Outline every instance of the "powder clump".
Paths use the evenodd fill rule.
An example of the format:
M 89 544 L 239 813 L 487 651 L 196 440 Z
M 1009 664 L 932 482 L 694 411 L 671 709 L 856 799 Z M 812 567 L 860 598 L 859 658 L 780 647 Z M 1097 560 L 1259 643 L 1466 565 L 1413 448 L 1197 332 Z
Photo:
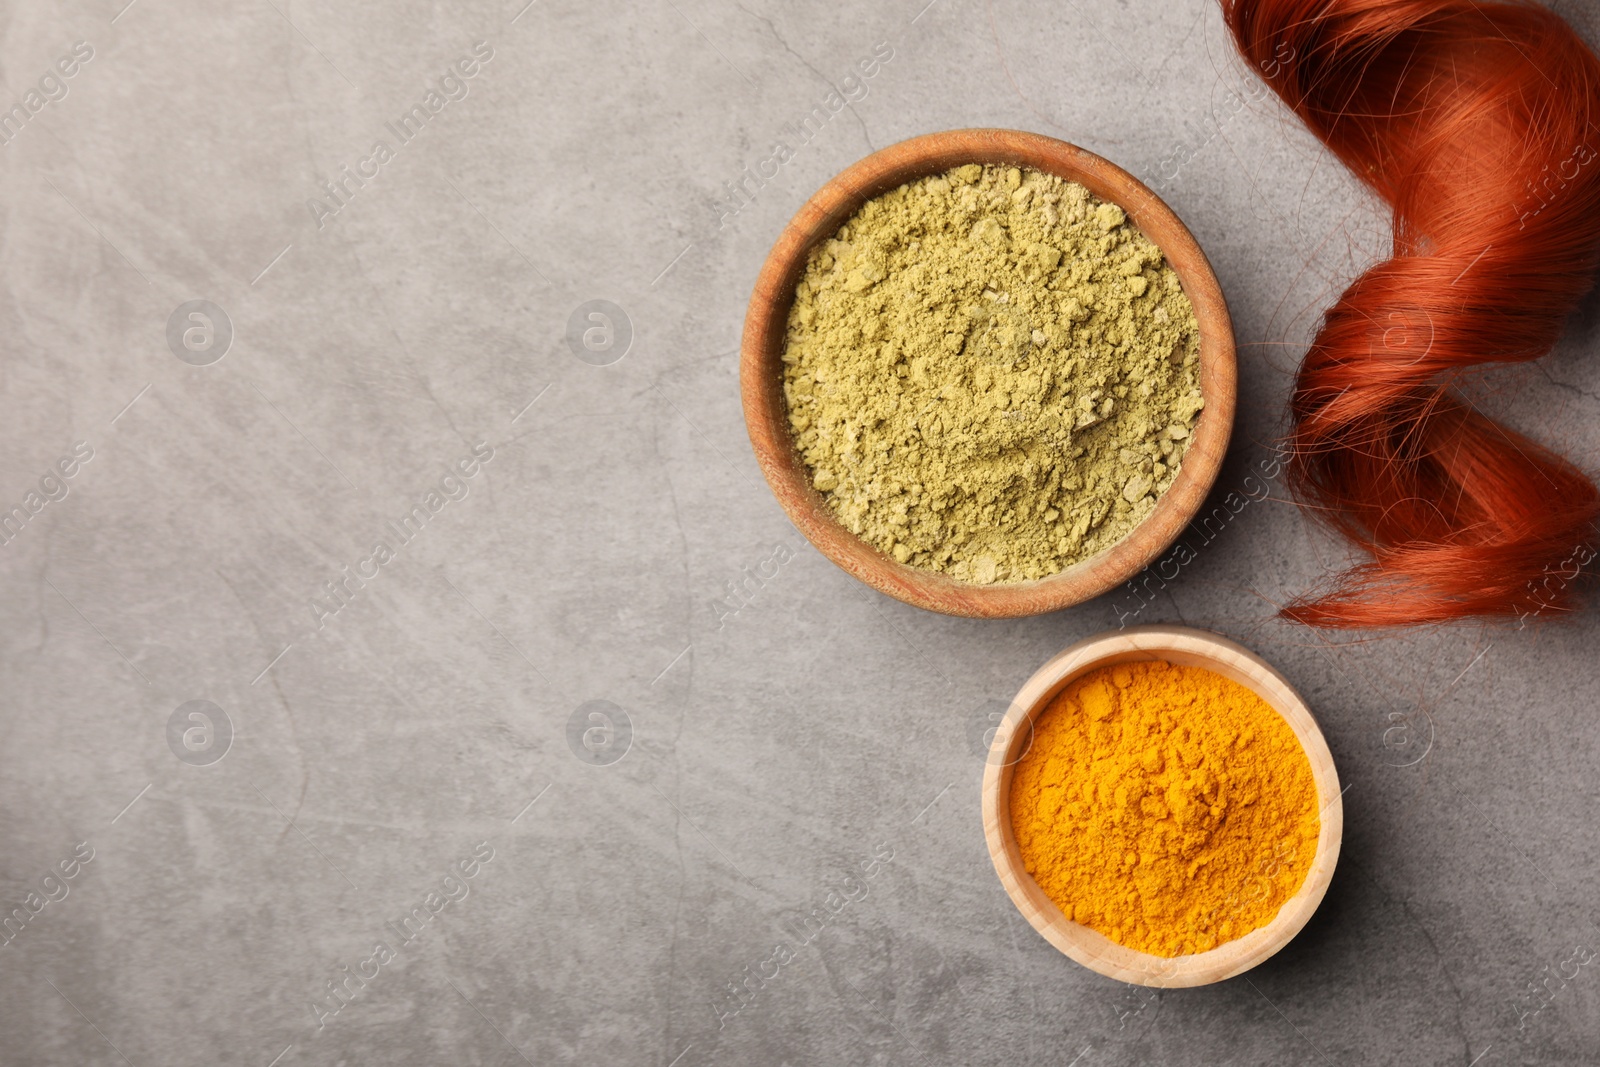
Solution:
M 1304 881 L 1317 847 L 1321 819 L 1309 759 L 1288 724 L 1253 691 L 1204 668 L 1145 661 L 1095 670 L 1069 685 L 1036 719 L 1031 747 L 1015 768 L 1010 795 L 1010 817 L 1026 870 L 1066 916 L 1128 947 L 1163 957 L 1206 951 L 1269 923 Z
M 869 201 L 830 238 L 812 250 L 789 316 L 783 373 L 790 425 L 814 484 L 846 528 L 902 562 L 984 584 L 1043 578 L 1108 548 L 1147 516 L 1176 477 L 1202 402 L 1198 382 L 1198 330 L 1191 305 L 1158 248 L 1129 222 L 1120 206 L 1099 201 L 1080 185 L 1030 169 L 971 164 L 899 187 Z

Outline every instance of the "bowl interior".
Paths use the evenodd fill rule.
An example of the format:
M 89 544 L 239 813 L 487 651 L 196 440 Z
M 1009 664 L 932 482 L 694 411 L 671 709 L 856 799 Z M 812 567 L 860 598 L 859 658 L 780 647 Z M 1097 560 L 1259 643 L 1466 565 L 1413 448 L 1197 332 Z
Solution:
M 741 387 L 747 425 L 759 463 L 777 498 L 801 532 L 837 565 L 881 591 L 915 605 L 948 614 L 984 617 L 1015 617 L 1055 610 L 1098 596 L 1134 575 L 1167 548 L 1192 518 L 1215 480 L 1232 429 L 1236 382 L 1234 338 L 1224 299 L 1211 267 L 1187 228 L 1157 196 L 1121 168 L 1066 142 L 1014 130 L 962 130 L 921 137 L 886 148 L 856 163 L 819 190 L 787 226 L 767 259 L 751 297 L 741 351 Z M 1080 183 L 1102 200 L 1117 204 L 1163 252 L 1193 306 L 1200 333 L 1199 378 L 1205 406 L 1198 419 L 1178 477 L 1143 522 L 1117 543 L 1057 574 L 1034 581 L 984 586 L 903 564 L 851 534 L 835 518 L 822 495 L 812 486 L 789 429 L 781 360 L 793 295 L 813 245 L 831 236 L 867 200 L 910 181 L 972 162 L 1026 166 Z
M 1070 958 L 1108 977 L 1141 985 L 1175 987 L 1206 984 L 1237 975 L 1273 955 L 1305 925 L 1324 895 L 1337 860 L 1342 834 L 1342 800 L 1331 752 L 1308 708 L 1282 676 L 1253 653 L 1215 634 L 1181 627 L 1153 626 L 1113 632 L 1070 647 L 1043 666 L 1018 693 L 997 733 L 989 757 L 983 788 L 985 831 L 997 872 L 1010 897 L 1035 929 Z M 1025 870 L 1010 819 L 1010 788 L 1013 770 L 1032 744 L 1032 722 L 1067 685 L 1090 671 L 1120 663 L 1154 660 L 1209 669 L 1254 691 L 1287 721 L 1310 763 L 1321 814 L 1317 851 L 1302 885 L 1268 924 L 1206 952 L 1166 958 L 1129 948 L 1067 918 Z

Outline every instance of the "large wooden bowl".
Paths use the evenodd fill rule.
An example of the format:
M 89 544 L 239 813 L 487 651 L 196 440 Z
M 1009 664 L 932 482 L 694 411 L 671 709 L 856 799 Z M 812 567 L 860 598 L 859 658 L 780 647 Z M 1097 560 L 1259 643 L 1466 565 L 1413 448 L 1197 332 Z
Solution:
M 1040 614 L 1083 602 L 1109 590 L 1138 573 L 1170 545 L 1197 511 L 1214 481 L 1230 437 L 1235 408 L 1236 360 L 1231 322 L 1219 284 L 1203 252 L 1182 222 L 1153 192 L 1121 168 L 1072 144 L 1034 134 L 1007 130 L 975 129 L 932 134 L 899 143 L 864 158 L 827 183 L 802 207 L 777 240 L 758 277 L 747 311 L 741 351 L 741 388 L 746 424 L 758 462 L 779 502 L 802 533 L 832 562 L 880 591 L 917 606 L 947 614 L 978 617 L 1013 617 Z M 1199 381 L 1205 403 L 1176 479 L 1148 517 L 1119 542 L 1055 575 L 1035 581 L 987 585 L 964 582 L 943 573 L 902 564 L 851 533 L 837 519 L 810 480 L 789 428 L 781 359 L 793 294 L 812 246 L 829 237 L 868 199 L 915 179 L 970 163 L 1006 163 L 1026 166 L 1082 184 L 1100 199 L 1120 205 L 1135 225 L 1162 250 L 1192 304 L 1199 328 Z
M 1302 929 L 1323 898 L 1337 862 L 1342 839 L 1342 795 L 1331 753 L 1310 711 L 1288 682 L 1262 659 L 1231 641 L 1210 632 L 1175 626 L 1144 626 L 1106 633 L 1071 646 L 1046 663 L 1022 686 L 997 732 L 989 754 L 982 790 L 984 831 L 991 857 L 1004 888 L 1027 920 L 1050 943 L 1077 962 L 1109 978 L 1148 986 L 1184 987 L 1215 983 L 1242 973 L 1273 955 Z M 1010 786 L 1014 767 L 1027 753 L 1033 737 L 1032 722 L 1066 686 L 1089 671 L 1122 663 L 1152 660 L 1209 669 L 1254 691 L 1287 722 L 1309 759 L 1320 810 L 1318 846 L 1303 884 L 1268 924 L 1206 952 L 1166 958 L 1128 948 L 1068 918 L 1027 873 L 1014 835 L 1010 809 Z

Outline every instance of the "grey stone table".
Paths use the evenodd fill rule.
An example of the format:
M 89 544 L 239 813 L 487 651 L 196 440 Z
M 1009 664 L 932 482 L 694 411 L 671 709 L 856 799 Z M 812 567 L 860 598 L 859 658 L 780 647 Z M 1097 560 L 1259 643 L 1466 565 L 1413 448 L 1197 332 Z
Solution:
M 1386 217 L 1234 58 L 1213 4 L 925 0 L 854 6 L 672 0 L 656 3 L 69 0 L 11 5 L 3 32 L 3 198 L 0 507 L 16 513 L 0 544 L 4 945 L 0 950 L 0 1061 L 8 1065 L 595 1064 L 1580 1064 L 1600 1060 L 1600 965 L 1595 892 L 1600 615 L 1560 625 L 1467 626 L 1353 642 L 1276 622 L 1274 608 L 1346 557 L 1275 490 L 1215 531 L 1186 534 L 1196 556 L 1147 603 L 1125 592 L 1047 618 L 986 623 L 928 615 L 868 591 L 818 556 L 784 519 L 750 456 L 737 397 L 736 350 L 748 288 L 777 230 L 817 185 L 866 152 L 920 132 L 982 124 L 1034 130 L 1078 142 L 1141 175 L 1187 220 L 1216 264 L 1241 340 L 1241 418 L 1219 495 L 1269 457 L 1294 368 L 1321 307 L 1385 247 Z M 1269 656 L 1314 703 L 1347 785 L 1344 856 L 1324 907 L 1290 948 L 1251 974 L 1205 989 L 1151 993 L 1102 980 L 1057 954 L 1022 921 L 993 877 L 980 830 L 978 741 L 996 704 L 1061 646 L 1130 618 L 1217 628 Z M 1589 302 L 1552 358 L 1493 382 L 1491 408 L 1588 465 L 1600 458 L 1600 303 Z M 1591 8 L 1562 6 L 1594 38 Z

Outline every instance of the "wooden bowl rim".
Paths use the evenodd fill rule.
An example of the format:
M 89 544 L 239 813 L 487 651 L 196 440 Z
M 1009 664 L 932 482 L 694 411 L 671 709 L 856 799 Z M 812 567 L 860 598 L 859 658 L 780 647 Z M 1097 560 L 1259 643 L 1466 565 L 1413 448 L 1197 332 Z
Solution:
M 1198 243 L 1176 214 L 1147 187 L 1114 163 L 1065 141 L 1012 129 L 967 129 L 922 135 L 872 153 L 827 182 L 802 206 L 777 239 L 758 276 L 747 310 L 740 357 L 741 398 L 748 432 L 761 470 L 792 523 L 831 561 L 869 586 L 912 605 L 952 615 L 999 618 L 1041 614 L 1091 600 L 1140 572 L 1172 544 L 1200 508 L 1215 481 L 1231 435 L 1236 395 L 1236 352 L 1230 317 L 1216 276 Z M 833 234 L 866 200 L 914 179 L 971 162 L 1024 165 L 1081 183 L 1100 199 L 1120 205 L 1133 223 L 1162 250 L 1194 307 L 1200 333 L 1199 374 L 1204 404 L 1178 475 L 1149 516 L 1118 542 L 1055 575 L 1033 581 L 988 585 L 965 582 L 940 572 L 903 565 L 843 527 L 809 479 L 788 427 L 781 358 L 793 292 L 812 246 Z
M 1153 625 L 1103 633 L 1071 645 L 1044 664 L 1019 690 L 998 730 L 988 756 L 982 788 L 985 837 L 998 877 L 1013 902 L 1039 934 L 1066 955 L 1103 976 L 1145 986 L 1175 988 L 1215 983 L 1248 971 L 1276 953 L 1305 926 L 1325 895 L 1338 859 L 1342 840 L 1342 793 L 1332 755 L 1311 711 L 1289 682 L 1261 657 L 1221 635 L 1188 627 Z M 1311 765 L 1321 811 L 1317 850 L 1303 884 L 1267 925 L 1206 952 L 1166 958 L 1127 948 L 1068 918 L 1025 871 L 1014 836 L 1009 809 L 1009 789 L 1014 766 L 1027 752 L 1016 752 L 1025 740 L 1031 745 L 1031 724 L 1063 688 L 1090 670 L 1116 663 L 1155 659 L 1204 666 L 1251 688 L 1283 717 L 1297 737 Z

